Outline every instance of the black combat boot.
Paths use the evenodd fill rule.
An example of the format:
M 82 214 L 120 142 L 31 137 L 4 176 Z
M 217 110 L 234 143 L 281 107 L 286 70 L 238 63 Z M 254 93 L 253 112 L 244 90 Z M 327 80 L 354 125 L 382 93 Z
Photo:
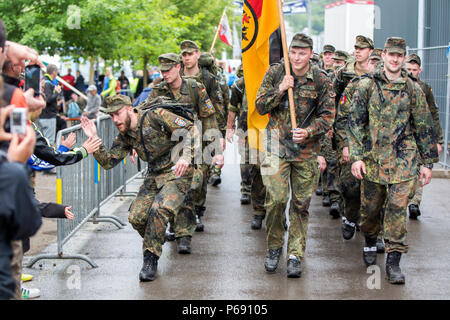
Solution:
M 276 268 L 277 268 L 282 250 L 282 248 L 280 248 L 278 249 L 271 250 L 270 248 L 267 252 L 265 259 L 265 263 L 264 263 L 266 271 L 270 273 L 271 273 L 275 272 Z
M 410 204 L 412 205 L 409 205 L 409 218 L 415 220 L 417 220 L 418 216 L 422 215 L 421 214 L 420 210 L 418 206 L 414 204 Z
M 331 204 L 330 213 L 330 214 L 333 218 L 334 219 L 338 219 L 341 215 L 341 207 L 340 203 L 336 201 Z
M 289 259 L 287 262 L 287 277 L 290 278 L 297 278 L 301 277 L 301 271 L 302 273 L 301 265 L 301 261 L 297 259 Z
M 221 177 L 217 175 L 213 175 L 210 180 L 210 182 L 212 186 L 216 186 L 220 184 L 221 182 Z
M 262 228 L 262 222 L 264 218 L 264 216 L 260 215 L 254 215 L 253 219 L 251 223 L 251 229 L 256 230 L 258 230 Z
M 203 232 L 204 230 L 204 225 L 201 220 L 202 215 L 203 217 L 204 212 L 206 209 L 206 207 L 202 206 L 196 206 L 194 209 L 194 210 L 196 214 L 196 227 L 195 231 L 198 232 Z
M 325 195 L 323 199 L 322 204 L 325 207 L 329 207 L 331 205 L 331 201 L 330 200 L 329 195 Z
M 377 252 L 376 241 L 378 240 L 375 238 L 370 238 L 366 237 L 365 240 L 365 246 L 363 249 L 363 259 L 366 266 L 374 265 L 376 264 Z
M 323 194 L 323 188 L 320 186 L 318 186 L 315 191 L 316 195 L 320 196 L 321 195 Z
M 191 252 L 191 237 L 189 236 L 186 236 L 175 239 L 177 240 L 177 249 L 179 254 L 190 254 Z
M 388 280 L 391 284 L 404 284 L 405 282 L 405 277 L 402 273 L 399 265 L 401 257 L 401 253 L 395 251 L 393 252 L 388 253 L 386 261 L 386 273 Z
M 341 226 L 343 238 L 346 240 L 348 240 L 352 239 L 355 233 L 356 227 L 355 223 L 351 222 L 344 217 L 342 217 L 342 226 Z
M 385 251 L 385 246 L 384 241 L 382 237 L 377 237 L 376 248 L 377 246 L 377 253 L 384 253 Z
M 241 204 L 246 205 L 251 203 L 251 199 L 249 194 L 242 194 L 240 200 Z
M 140 281 L 144 282 L 148 281 L 152 281 L 156 278 L 158 259 L 160 258 L 156 255 L 147 250 L 144 253 L 144 259 L 143 266 L 140 272 L 139 277 Z

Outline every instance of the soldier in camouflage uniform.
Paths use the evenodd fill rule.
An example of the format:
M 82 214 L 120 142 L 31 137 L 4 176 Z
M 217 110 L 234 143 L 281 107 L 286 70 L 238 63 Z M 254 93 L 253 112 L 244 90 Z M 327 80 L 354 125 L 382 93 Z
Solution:
M 333 57 L 336 50 L 334 46 L 328 44 L 323 46 L 322 56 L 321 67 L 324 70 L 330 75 L 334 72 L 333 63 Z
M 180 71 L 181 76 L 185 78 L 191 78 L 204 85 L 207 93 L 210 98 L 216 112 L 216 119 L 219 126 L 218 128 L 222 134 L 223 139 L 221 141 L 223 150 L 225 147 L 225 134 L 227 117 L 224 102 L 224 98 L 219 84 L 220 78 L 208 71 L 206 67 L 200 67 L 200 60 L 201 56 L 203 64 L 214 64 L 214 57 L 202 55 L 197 44 L 193 41 L 189 40 L 185 40 L 180 45 L 181 54 L 183 65 Z M 211 173 L 211 168 L 215 168 L 214 164 L 210 165 L 204 164 L 200 166 L 203 177 L 202 188 L 202 192 L 199 199 L 196 204 L 201 216 L 205 209 L 204 204 L 206 199 L 208 179 Z M 198 231 L 203 231 L 200 224 Z M 220 166 L 217 166 L 218 170 L 220 174 Z M 221 182 L 216 180 L 215 185 Z
M 165 232 L 169 219 L 177 221 L 176 233 L 179 253 L 191 253 L 190 242 L 195 226 L 194 221 L 192 197 L 190 189 L 193 173 L 192 159 L 193 149 L 190 142 L 183 145 L 183 155 L 178 159 L 171 157 L 171 152 L 178 142 L 171 140 L 172 134 L 179 129 L 183 129 L 185 138 L 189 133 L 191 138 L 195 139 L 195 129 L 193 121 L 188 120 L 161 107 L 150 108 L 154 102 L 149 101 L 148 106 L 140 105 L 140 109 L 134 109 L 128 96 L 116 95 L 106 99 L 107 107 L 104 112 L 110 114 L 114 123 L 119 131 L 108 152 L 103 144 L 93 156 L 103 168 L 107 170 L 117 166 L 134 148 L 139 158 L 148 163 L 148 170 L 144 182 L 130 208 L 129 221 L 133 227 L 143 237 L 143 250 L 144 262 L 139 277 L 141 281 L 151 281 L 155 279 L 157 270 L 157 262 L 162 253 Z M 95 123 L 83 118 L 82 127 L 87 137 L 98 137 Z M 149 107 L 144 111 L 142 107 Z M 155 103 L 161 105 L 160 101 Z
M 341 201 L 335 203 L 330 210 L 330 215 L 333 208 L 336 213 L 334 217 L 338 217 L 337 212 L 341 213 L 341 202 L 344 207 L 343 227 L 351 228 L 352 233 L 344 236 L 344 238 L 352 239 L 359 215 L 359 202 L 357 192 L 359 189 L 359 184 L 350 174 L 349 168 L 341 158 L 342 152 L 338 152 L 338 139 L 345 144 L 345 128 L 341 128 L 340 134 L 336 134 L 338 130 L 336 126 L 338 122 L 336 118 L 334 125 L 333 148 L 336 152 L 336 163 L 344 167 L 333 171 L 337 180 L 339 178 L 338 189 L 340 192 L 339 196 Z M 368 64 L 369 57 L 373 50 L 374 46 L 373 42 L 370 38 L 359 35 L 355 40 L 355 58 L 348 58 L 344 66 L 336 70 L 333 79 L 333 84 L 336 95 L 336 116 L 338 116 L 340 105 L 344 102 L 341 98 L 345 89 L 351 80 L 363 75 L 369 71 Z M 351 215 L 351 221 L 346 217 Z M 351 224 L 344 224 L 348 222 Z
M 405 60 L 406 44 L 403 38 L 391 37 L 386 40 L 383 56 L 384 68 L 375 70 L 373 74 L 360 80 L 354 93 L 349 115 L 349 128 L 348 133 L 350 160 L 352 164 L 352 174 L 361 181 L 361 230 L 365 236 L 365 244 L 363 252 L 363 258 L 366 265 L 376 264 L 376 239 L 381 223 L 381 208 L 385 205 L 384 222 L 384 236 L 387 254 L 386 265 L 386 272 L 389 282 L 401 284 L 405 283 L 405 277 L 399 266 L 401 255 L 409 250 L 406 242 L 406 211 L 409 195 L 413 191 L 419 157 L 424 164 L 421 169 L 420 181 L 425 185 L 430 182 L 432 163 L 438 161 L 437 140 L 432 129 L 433 121 L 425 96 L 419 85 L 410 79 L 402 67 Z
M 368 65 L 371 70 L 375 69 L 377 65 L 381 60 L 382 62 L 382 52 L 383 50 L 379 48 L 375 48 L 372 52 L 369 57 Z
M 348 53 L 344 51 L 340 50 L 336 50 L 334 53 L 333 60 L 333 69 L 336 70 L 341 67 L 345 66 L 346 61 L 349 57 Z M 332 80 L 334 80 L 333 78 Z
M 345 240 L 352 239 L 358 226 L 360 219 L 360 193 L 360 181 L 353 176 L 351 172 L 351 166 L 349 157 L 348 142 L 347 138 L 348 120 L 347 122 L 350 107 L 352 103 L 353 95 L 361 77 L 355 77 L 349 83 L 345 89 L 340 101 L 336 109 L 335 136 L 335 140 L 337 147 L 337 154 L 340 167 L 339 184 L 342 196 L 344 208 L 344 213 L 342 219 L 342 233 Z M 378 236 L 376 245 L 378 253 L 383 253 L 385 249 L 381 230 Z M 369 61 L 381 59 L 381 55 L 378 55 L 378 51 L 374 50 L 369 57 Z M 370 72 L 374 71 L 375 64 L 368 63 L 368 67 Z
M 236 74 L 240 77 L 234 83 L 231 89 L 232 93 L 230 103 L 228 122 L 227 138 L 231 144 L 235 129 L 235 119 L 238 115 L 238 130 L 237 134 L 239 138 L 240 168 L 241 176 L 241 204 L 249 204 L 251 201 L 254 211 L 254 215 L 251 224 L 251 228 L 258 231 L 262 226 L 262 222 L 265 217 L 266 212 L 264 206 L 266 190 L 263 183 L 261 175 L 258 151 L 254 150 L 250 151 L 248 141 L 247 128 L 247 120 L 248 106 L 242 69 L 242 65 Z
M 439 117 L 439 109 L 435 101 L 431 86 L 425 82 L 419 79 L 419 75 L 421 72 L 421 61 L 420 57 L 415 54 L 411 54 L 406 61 L 406 69 L 416 78 L 418 83 L 422 90 L 425 94 L 428 106 L 433 118 L 433 129 L 435 130 L 435 134 L 438 138 L 438 142 L 437 146 L 438 150 L 438 154 L 440 155 L 442 151 L 442 144 L 444 143 L 442 126 L 441 128 Z M 409 211 L 409 215 L 410 219 L 417 219 L 421 214 L 419 207 L 421 202 L 422 196 L 422 187 L 417 181 L 416 186 L 414 194 L 410 200 L 408 205 Z M 417 171 L 417 178 L 421 177 L 419 168 Z
M 290 204 L 289 219 L 290 223 L 287 252 L 287 277 L 301 277 L 301 260 L 304 255 L 309 215 L 308 211 L 312 193 L 318 182 L 318 165 L 316 157 L 320 149 L 319 138 L 330 130 L 335 116 L 334 93 L 331 82 L 325 72 L 310 65 L 310 59 L 313 54 L 313 43 L 310 37 L 299 32 L 294 37 L 289 48 L 289 58 L 293 75 L 285 76 L 284 64 L 276 64 L 270 67 L 265 75 L 256 97 L 256 108 L 261 115 L 270 114 L 269 122 L 264 135 L 265 145 L 265 153 L 261 168 L 264 184 L 266 188 L 266 229 L 268 250 L 265 261 L 265 267 L 268 272 L 276 271 L 284 242 L 284 221 L 285 209 L 291 192 L 292 198 Z M 297 128 L 292 131 L 289 105 L 287 97 L 288 88 L 293 88 Z M 289 181 L 291 186 L 289 191 Z
M 203 84 L 193 79 L 181 77 L 180 73 L 181 69 L 181 62 L 178 54 L 172 53 L 167 53 L 160 56 L 158 59 L 162 69 L 162 76 L 164 79 L 161 83 L 153 88 L 148 99 L 152 99 L 159 96 L 163 96 L 168 98 L 177 103 L 186 104 L 193 114 L 196 121 L 196 125 L 202 125 L 199 130 L 204 138 L 202 145 L 202 150 L 196 150 L 195 166 L 195 173 L 193 179 L 193 189 L 194 211 L 196 218 L 196 231 L 204 231 L 204 226 L 201 220 L 205 210 L 206 190 L 207 183 L 204 177 L 207 177 L 209 165 L 212 163 L 218 163 L 219 168 L 223 166 L 222 139 L 221 133 L 218 129 L 218 124 L 216 118 L 216 112 Z M 214 158 L 210 159 L 211 153 L 215 153 Z M 213 142 L 207 143 L 208 140 L 213 140 Z M 204 150 L 207 152 L 199 152 Z

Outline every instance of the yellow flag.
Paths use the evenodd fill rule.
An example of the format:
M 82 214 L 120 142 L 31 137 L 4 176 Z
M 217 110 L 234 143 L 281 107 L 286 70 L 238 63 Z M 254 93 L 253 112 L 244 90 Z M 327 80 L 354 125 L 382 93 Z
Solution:
M 250 148 L 255 148 L 262 150 L 261 141 L 258 142 L 258 132 L 266 128 L 268 121 L 268 115 L 261 116 L 255 108 L 255 103 L 256 95 L 261 84 L 265 74 L 269 67 L 270 47 L 270 37 L 280 26 L 277 0 L 244 0 L 242 24 L 242 56 L 245 85 L 248 103 L 248 118 L 249 144 Z

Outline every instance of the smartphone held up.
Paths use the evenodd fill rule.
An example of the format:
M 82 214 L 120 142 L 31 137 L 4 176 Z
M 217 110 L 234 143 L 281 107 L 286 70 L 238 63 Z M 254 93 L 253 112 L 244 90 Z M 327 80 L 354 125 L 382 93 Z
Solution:
M 41 67 L 38 65 L 27 65 L 25 68 L 25 90 L 26 92 L 30 88 L 34 90 L 34 96 L 36 97 L 40 95 L 41 91 Z

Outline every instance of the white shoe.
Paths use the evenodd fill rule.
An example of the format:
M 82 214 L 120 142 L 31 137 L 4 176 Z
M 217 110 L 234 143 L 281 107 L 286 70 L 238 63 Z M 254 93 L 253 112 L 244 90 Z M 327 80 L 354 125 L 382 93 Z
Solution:
M 28 289 L 23 287 L 21 288 L 22 294 L 22 299 L 31 299 L 35 298 L 40 297 L 40 290 L 36 288 L 30 288 Z

